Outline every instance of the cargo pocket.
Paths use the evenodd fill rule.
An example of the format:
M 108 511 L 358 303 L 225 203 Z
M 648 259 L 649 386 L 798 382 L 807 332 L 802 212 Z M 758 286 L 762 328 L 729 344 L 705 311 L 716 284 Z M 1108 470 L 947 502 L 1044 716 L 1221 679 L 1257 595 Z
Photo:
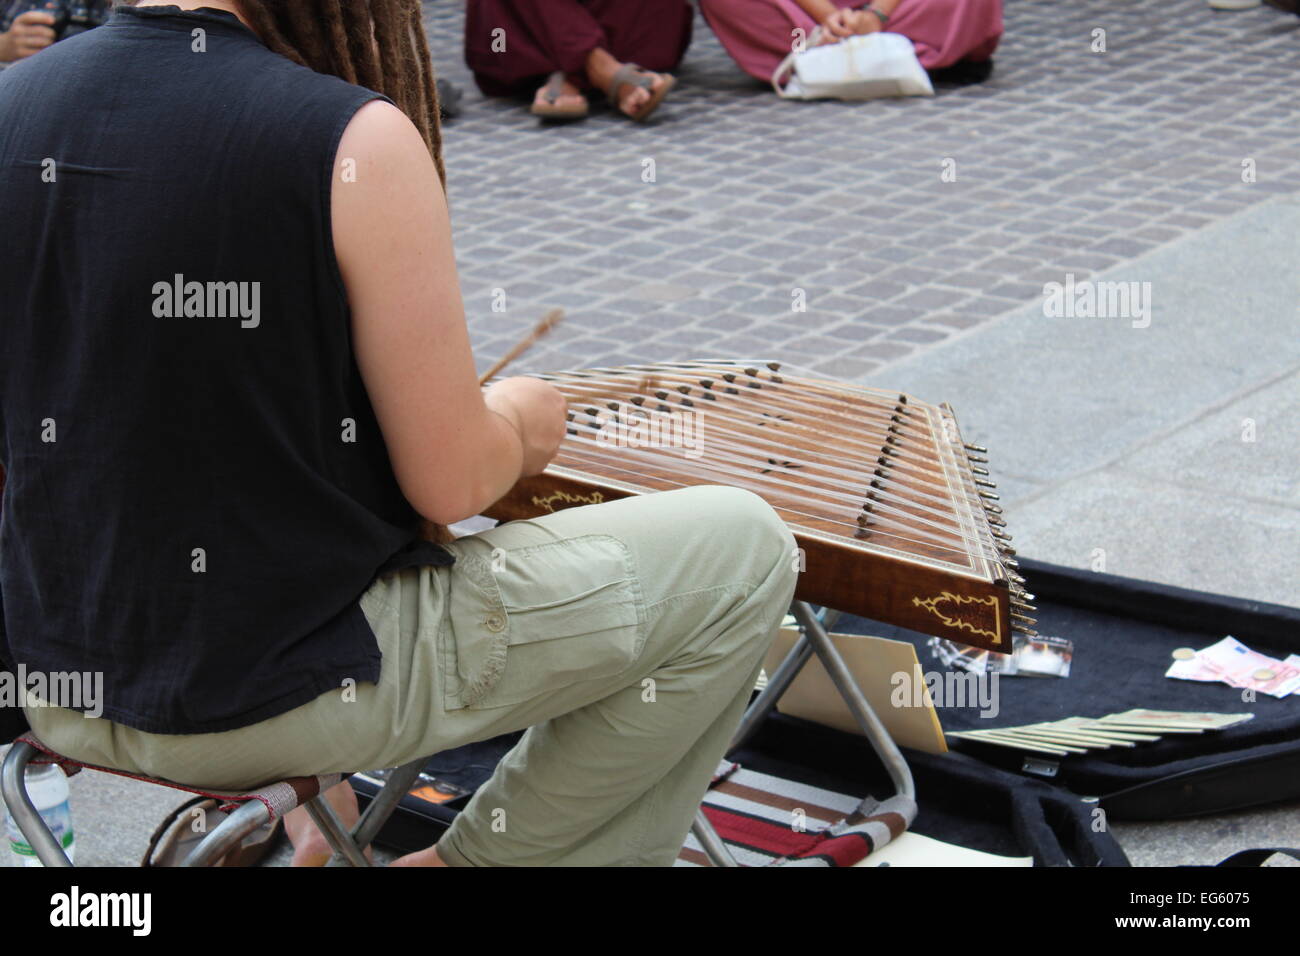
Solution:
M 449 601 L 456 686 L 443 688 L 448 707 L 491 708 L 517 704 L 555 688 L 616 675 L 636 663 L 644 644 L 644 608 L 628 549 L 617 539 L 604 535 L 589 535 L 522 548 L 492 550 L 485 542 L 475 541 L 458 565 L 466 578 L 453 586 Z

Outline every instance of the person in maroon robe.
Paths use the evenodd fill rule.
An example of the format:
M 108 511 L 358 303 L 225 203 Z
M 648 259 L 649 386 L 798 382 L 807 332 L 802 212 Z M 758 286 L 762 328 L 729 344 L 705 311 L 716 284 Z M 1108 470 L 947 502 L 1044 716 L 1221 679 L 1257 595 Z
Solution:
M 536 90 L 531 112 L 549 119 L 578 119 L 588 115 L 588 91 L 602 90 L 617 109 L 636 120 L 646 119 L 676 82 L 669 72 L 678 66 L 692 38 L 693 8 L 687 0 L 468 0 L 464 54 L 480 89 L 489 96 L 507 96 Z

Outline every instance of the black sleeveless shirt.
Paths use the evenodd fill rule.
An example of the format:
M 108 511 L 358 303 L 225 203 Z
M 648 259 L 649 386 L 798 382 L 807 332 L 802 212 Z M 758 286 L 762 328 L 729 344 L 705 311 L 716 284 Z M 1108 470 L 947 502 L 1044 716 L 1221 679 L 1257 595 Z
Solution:
M 398 487 L 351 349 L 348 305 L 332 248 L 330 199 L 338 142 L 354 112 L 380 94 L 304 68 L 269 50 L 232 15 L 218 10 L 119 7 L 105 26 L 57 44 L 0 74 L 0 460 L 8 471 L 0 522 L 0 660 L 29 672 L 103 672 L 103 717 L 147 732 L 185 734 L 234 729 L 282 713 L 346 682 L 377 680 L 381 654 L 357 600 L 376 576 L 406 565 L 451 563 L 450 553 L 417 539 L 418 517 Z

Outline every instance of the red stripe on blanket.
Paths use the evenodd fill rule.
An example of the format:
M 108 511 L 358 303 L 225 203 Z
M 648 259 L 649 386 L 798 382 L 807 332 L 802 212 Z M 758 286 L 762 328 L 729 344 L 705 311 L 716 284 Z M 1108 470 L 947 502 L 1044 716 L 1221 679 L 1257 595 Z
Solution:
M 733 811 L 707 805 L 702 808 L 724 841 L 742 844 L 776 857 L 799 856 L 816 850 L 819 841 L 818 834 L 805 831 L 800 833 L 789 826 Z
M 724 841 L 743 845 L 757 852 L 780 858 L 826 857 L 832 866 L 845 867 L 854 865 L 872 852 L 874 846 L 867 833 L 855 832 L 832 838 L 821 832 L 798 832 L 785 825 L 734 811 L 706 805 L 704 811 Z

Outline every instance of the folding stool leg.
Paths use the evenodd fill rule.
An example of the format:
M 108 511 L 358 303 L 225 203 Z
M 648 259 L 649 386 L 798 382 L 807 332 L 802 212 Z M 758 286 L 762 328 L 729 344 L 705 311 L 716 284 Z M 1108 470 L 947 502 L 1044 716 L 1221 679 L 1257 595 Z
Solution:
M 271 818 L 270 810 L 259 800 L 247 800 L 233 811 L 196 846 L 181 865 L 187 867 L 209 867 L 233 849 L 241 844 L 246 836 L 267 823 Z
M 25 770 L 29 762 L 40 752 L 26 742 L 18 742 L 11 747 L 0 768 L 0 791 L 20 831 L 43 865 L 47 867 L 69 867 L 73 865 L 30 799 L 25 787 Z
M 858 686 L 851 672 L 810 605 L 805 602 L 795 602 L 791 607 L 841 696 L 849 707 L 859 727 L 884 765 L 898 794 L 914 800 L 916 795 L 913 778 L 904 757 Z
M 371 844 L 402 798 L 411 790 L 428 759 L 427 757 L 415 760 L 394 769 L 383 786 L 373 799 L 352 829 L 350 836 L 350 843 L 361 853 Z M 336 852 L 327 865 L 331 866 L 344 865 L 347 861 L 337 847 Z
M 775 706 L 812 655 L 816 653 L 873 749 L 885 766 L 897 793 L 915 799 L 914 783 L 905 759 L 863 694 L 826 631 L 840 615 L 837 611 L 827 610 L 825 620 L 819 620 L 808 602 L 795 601 L 790 608 L 803 628 L 803 633 L 772 675 L 765 689 L 746 711 L 728 749 L 732 753 L 748 740 Z M 739 865 L 704 813 L 698 810 L 691 830 L 714 866 L 735 866 Z
M 318 794 L 305 804 L 307 811 L 334 851 L 335 855 L 341 855 L 348 864 L 355 867 L 367 867 L 371 865 L 348 831 L 344 829 L 333 809 L 323 795 Z

